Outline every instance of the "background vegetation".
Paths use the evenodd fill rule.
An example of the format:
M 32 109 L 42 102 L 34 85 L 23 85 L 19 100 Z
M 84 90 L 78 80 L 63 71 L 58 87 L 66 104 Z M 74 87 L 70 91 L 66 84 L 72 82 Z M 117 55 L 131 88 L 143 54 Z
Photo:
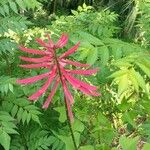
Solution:
M 42 70 L 28 71 L 18 68 L 20 61 L 17 56 L 22 55 L 17 46 L 22 44 L 28 47 L 38 48 L 34 41 L 34 37 L 41 37 L 45 40 L 45 33 L 51 33 L 53 39 L 57 40 L 61 33 L 68 32 L 70 39 L 68 47 L 80 40 L 81 45 L 77 53 L 72 59 L 89 63 L 100 68 L 99 74 L 86 80 L 98 86 L 102 96 L 97 98 L 84 96 L 77 92 L 74 93 L 75 103 L 73 109 L 75 116 L 75 120 L 73 124 L 73 129 L 79 150 L 115 150 L 119 149 L 128 150 L 134 150 L 139 149 L 146 150 L 150 150 L 150 54 L 150 0 L 0 0 L 0 84 L 0 149 L 11 150 L 74 150 L 74 149 L 66 119 L 61 90 L 57 91 L 52 103 L 48 110 L 42 110 L 41 105 L 46 95 L 34 104 L 27 100 L 27 96 L 32 93 L 43 83 L 38 83 L 29 87 L 17 85 L 15 79 L 39 74 Z

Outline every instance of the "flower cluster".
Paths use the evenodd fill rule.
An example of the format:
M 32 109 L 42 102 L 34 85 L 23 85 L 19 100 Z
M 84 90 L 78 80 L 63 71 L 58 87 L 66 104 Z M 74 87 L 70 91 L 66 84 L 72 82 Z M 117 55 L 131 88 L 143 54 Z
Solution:
M 20 67 L 32 69 L 35 68 L 45 68 L 49 71 L 47 72 L 39 75 L 24 79 L 21 79 L 17 80 L 17 83 L 22 84 L 31 84 L 36 82 L 45 78 L 47 78 L 47 80 L 44 84 L 39 90 L 29 97 L 30 100 L 35 101 L 43 94 L 47 91 L 48 88 L 52 85 L 50 94 L 49 95 L 43 105 L 43 108 L 48 108 L 49 105 L 59 85 L 60 84 L 61 84 L 63 89 L 65 101 L 68 110 L 68 114 L 71 120 L 73 116 L 71 109 L 71 105 L 75 102 L 74 101 L 73 97 L 68 87 L 68 83 L 74 88 L 88 95 L 99 96 L 100 94 L 96 91 L 98 87 L 89 84 L 78 79 L 73 75 L 84 75 L 86 76 L 94 74 L 98 71 L 97 67 L 96 69 L 84 70 L 86 69 L 71 70 L 66 68 L 67 65 L 71 65 L 77 67 L 83 67 L 85 68 L 90 66 L 89 64 L 85 64 L 67 59 L 67 57 L 76 52 L 77 48 L 78 48 L 80 43 L 79 42 L 74 46 L 62 54 L 58 56 L 57 55 L 57 49 L 62 48 L 67 44 L 68 40 L 68 35 L 64 34 L 62 34 L 60 38 L 56 43 L 56 44 L 52 41 L 49 35 L 47 33 L 48 42 L 46 42 L 41 39 L 36 39 L 37 42 L 43 47 L 44 47 L 44 50 L 39 50 L 28 48 L 21 46 L 19 47 L 21 51 L 35 55 L 39 55 L 42 57 L 38 58 L 32 58 L 21 56 L 20 57 L 21 60 L 28 62 L 30 62 L 30 64 L 26 64 L 20 65 Z

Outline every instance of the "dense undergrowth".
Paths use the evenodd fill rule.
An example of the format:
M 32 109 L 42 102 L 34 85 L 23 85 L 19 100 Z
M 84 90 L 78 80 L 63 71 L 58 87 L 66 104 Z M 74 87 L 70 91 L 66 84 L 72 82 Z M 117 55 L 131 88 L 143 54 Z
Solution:
M 75 150 L 68 127 L 64 104 L 62 96 L 63 93 L 61 89 L 57 90 L 56 94 L 50 106 L 46 111 L 40 107 L 48 93 L 44 94 L 35 104 L 31 102 L 26 98 L 42 86 L 43 82 L 37 82 L 36 84 L 28 86 L 21 86 L 16 83 L 16 79 L 40 74 L 43 71 L 38 69 L 32 70 L 19 69 L 18 65 L 21 61 L 17 58 L 23 53 L 18 49 L 18 45 L 23 45 L 37 49 L 38 45 L 35 43 L 34 39 L 39 37 L 46 41 L 45 33 L 50 33 L 53 40 L 56 41 L 63 32 L 69 34 L 69 42 L 67 46 L 61 50 L 63 52 L 79 41 L 81 42 L 80 46 L 76 54 L 70 57 L 74 60 L 90 64 L 94 67 L 100 68 L 100 71 L 95 75 L 86 79 L 87 82 L 95 84 L 102 96 L 98 97 L 90 97 L 83 95 L 77 91 L 73 92 L 75 103 L 73 106 L 73 110 L 75 118 L 72 124 L 76 142 L 79 150 L 115 150 L 119 149 L 128 150 L 134 150 L 139 149 L 146 150 L 150 149 L 150 60 L 150 2 L 147 0 L 130 0 L 125 2 L 122 0 L 122 4 L 111 1 L 107 3 L 95 1 L 86 2 L 94 6 L 89 6 L 84 3 L 75 10 L 68 10 L 71 5 L 68 0 L 68 8 L 63 9 L 63 3 L 57 3 L 57 11 L 53 2 L 52 9 L 55 14 L 51 14 L 48 10 L 48 4 L 51 5 L 45 0 L 15 0 L 1 0 L 0 5 L 0 77 L 0 149 L 11 150 L 46 150 L 50 149 L 55 150 Z M 82 76 L 81 79 L 85 80 Z

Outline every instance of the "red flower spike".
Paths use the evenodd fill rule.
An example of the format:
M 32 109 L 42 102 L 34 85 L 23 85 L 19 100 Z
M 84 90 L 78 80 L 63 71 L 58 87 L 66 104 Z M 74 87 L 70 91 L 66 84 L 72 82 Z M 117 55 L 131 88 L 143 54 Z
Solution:
M 73 115 L 71 110 L 71 106 L 74 102 L 73 97 L 67 85 L 69 83 L 75 88 L 87 95 L 96 96 L 100 96 L 100 95 L 97 91 L 96 93 L 97 87 L 89 84 L 80 80 L 73 76 L 73 74 L 76 75 L 83 75 L 88 76 L 94 74 L 98 71 L 98 68 L 86 70 L 82 69 L 75 70 L 71 70 L 64 68 L 68 65 L 72 65 L 76 67 L 90 67 L 90 65 L 89 64 L 85 64 L 67 59 L 65 58 L 76 52 L 77 48 L 78 48 L 80 43 L 79 42 L 74 46 L 60 56 L 57 56 L 56 49 L 64 47 L 67 44 L 68 40 L 68 35 L 64 34 L 62 34 L 60 38 L 56 44 L 51 40 L 50 35 L 47 34 L 48 42 L 44 42 L 41 38 L 36 40 L 40 45 L 44 47 L 45 50 L 35 50 L 37 49 L 26 48 L 22 46 L 19 47 L 21 51 L 35 55 L 42 55 L 42 57 L 38 58 L 32 58 L 20 56 L 20 59 L 26 62 L 30 62 L 35 64 L 28 64 L 20 65 L 20 67 L 33 69 L 34 68 L 44 68 L 48 69 L 48 72 L 46 73 L 35 76 L 29 78 L 17 80 L 17 83 L 22 84 L 31 84 L 36 82 L 45 78 L 47 78 L 47 80 L 43 86 L 35 93 L 29 97 L 30 100 L 35 101 L 43 94 L 45 93 L 52 83 L 53 83 L 53 85 L 51 89 L 51 91 L 47 99 L 43 104 L 43 108 L 48 108 L 49 104 L 50 104 L 59 84 L 61 83 L 64 93 L 65 102 L 68 110 L 68 116 L 70 117 L 70 121 L 74 120 L 73 119 Z

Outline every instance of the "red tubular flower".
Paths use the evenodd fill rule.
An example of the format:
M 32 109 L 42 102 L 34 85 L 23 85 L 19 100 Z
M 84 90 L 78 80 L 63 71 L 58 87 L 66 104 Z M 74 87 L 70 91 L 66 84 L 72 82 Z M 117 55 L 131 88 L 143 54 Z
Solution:
M 59 84 L 61 84 L 64 92 L 65 102 L 68 110 L 68 114 L 71 120 L 73 119 L 73 115 L 71 110 L 71 106 L 74 102 L 73 97 L 67 85 L 69 83 L 76 89 L 77 89 L 85 94 L 95 96 L 99 96 L 100 94 L 96 91 L 98 87 L 89 84 L 85 82 L 81 81 L 73 76 L 74 75 L 83 75 L 88 76 L 94 74 L 98 71 L 98 69 L 82 70 L 83 69 L 75 70 L 70 70 L 65 68 L 65 66 L 70 65 L 72 65 L 76 67 L 88 67 L 91 65 L 87 64 L 84 64 L 67 59 L 65 58 L 76 52 L 77 48 L 78 48 L 80 43 L 79 42 L 74 46 L 60 56 L 57 56 L 56 51 L 56 49 L 64 47 L 67 43 L 68 41 L 68 37 L 66 34 L 62 34 L 60 38 L 56 44 L 52 41 L 49 35 L 47 35 L 48 39 L 48 43 L 45 42 L 41 39 L 36 39 L 36 40 L 40 45 L 44 47 L 44 51 L 34 49 L 26 48 L 22 46 L 19 47 L 21 51 L 36 55 L 40 55 L 43 57 L 39 58 L 32 58 L 20 56 L 20 59 L 27 62 L 30 62 L 30 64 L 20 65 L 20 67 L 33 69 L 31 68 L 42 68 L 44 67 L 48 69 L 47 73 L 42 74 L 32 77 L 24 79 L 17 80 L 17 83 L 24 84 L 31 84 L 36 82 L 45 78 L 47 78 L 47 80 L 43 86 L 35 93 L 29 97 L 30 100 L 35 101 L 43 94 L 44 94 L 52 83 L 53 81 L 53 85 L 50 93 L 43 105 L 43 108 L 48 108 L 49 105 L 57 89 Z

